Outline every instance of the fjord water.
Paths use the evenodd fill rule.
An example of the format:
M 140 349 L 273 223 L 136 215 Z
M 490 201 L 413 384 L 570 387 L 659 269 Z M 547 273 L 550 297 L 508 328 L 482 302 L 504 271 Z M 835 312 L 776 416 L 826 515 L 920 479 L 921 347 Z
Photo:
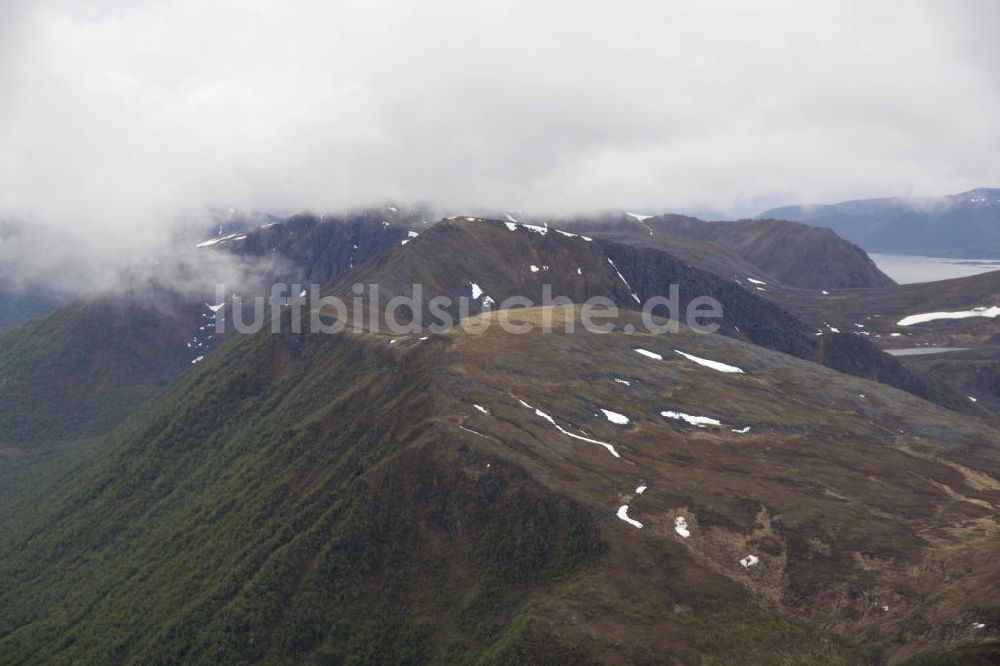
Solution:
M 869 253 L 870 257 L 882 271 L 898 283 L 905 284 L 935 281 L 975 275 L 1000 269 L 1000 259 L 966 259 L 931 257 L 916 255 L 885 254 Z

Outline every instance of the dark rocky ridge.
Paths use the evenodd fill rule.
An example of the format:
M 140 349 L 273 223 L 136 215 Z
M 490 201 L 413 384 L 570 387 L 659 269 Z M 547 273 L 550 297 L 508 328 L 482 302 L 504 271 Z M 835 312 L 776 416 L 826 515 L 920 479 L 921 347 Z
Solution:
M 552 296 L 565 296 L 577 304 L 597 296 L 609 297 L 619 308 L 636 309 L 655 296 L 669 297 L 671 284 L 679 287 L 681 320 L 691 299 L 708 295 L 724 306 L 720 332 L 854 375 L 881 381 L 952 409 L 967 413 L 984 414 L 980 408 L 932 377 L 920 377 L 866 339 L 847 333 L 828 333 L 823 336 L 778 305 L 731 280 L 691 266 L 661 250 L 637 247 L 600 239 L 589 242 L 580 237 L 570 237 L 553 229 L 543 234 L 520 225 L 512 232 L 507 223 L 476 218 L 451 218 L 436 225 L 405 246 L 380 255 L 371 262 L 343 275 L 328 291 L 349 302 L 353 284 L 378 284 L 381 305 L 396 296 L 410 297 L 412 284 L 420 283 L 424 290 L 422 320 L 425 324 L 434 320 L 427 301 L 438 294 L 452 299 L 451 317 L 459 319 L 458 298 L 471 298 L 473 281 L 497 304 L 513 296 L 525 296 L 537 305 L 542 302 L 544 284 L 552 285 Z M 471 302 L 470 312 L 477 313 L 482 299 Z M 617 276 L 615 269 L 621 272 L 628 286 Z
M 569 221 L 571 228 L 585 230 L 591 235 L 634 245 L 665 250 L 697 266 L 725 277 L 743 280 L 748 276 L 769 278 L 788 286 L 811 289 L 869 288 L 893 285 L 892 279 L 882 273 L 863 250 L 839 237 L 828 229 L 820 229 L 803 224 L 778 220 L 750 220 L 711 222 L 678 215 L 666 215 L 651 217 L 640 222 L 625 215 L 593 219 L 574 219 Z
M 611 257 L 641 300 L 664 294 L 673 282 L 681 286 L 682 308 L 696 295 L 712 295 L 726 306 L 722 332 L 860 376 L 878 379 L 954 409 L 976 412 L 977 406 L 933 378 L 921 378 L 865 341 L 852 340 L 835 344 L 830 334 L 821 339 L 788 312 L 795 308 L 774 305 L 732 281 L 692 267 L 688 262 L 651 248 L 634 248 L 598 239 L 592 243 L 554 233 L 543 236 L 530 231 L 507 232 L 503 223 L 475 223 L 484 233 L 467 234 L 468 224 L 456 221 L 418 227 L 422 235 L 407 242 L 414 219 L 395 219 L 385 211 L 370 211 L 346 218 L 303 215 L 247 232 L 246 237 L 195 250 L 200 253 L 222 252 L 251 260 L 256 287 L 244 289 L 244 295 L 267 294 L 272 281 L 326 283 L 346 273 L 340 288 L 344 295 L 354 282 L 377 280 L 390 297 L 417 281 L 432 293 L 470 297 L 469 279 L 475 279 L 498 303 L 509 296 L 524 295 L 540 303 L 542 282 L 553 284 L 555 294 L 580 302 L 597 295 L 610 296 L 620 307 L 635 308 L 637 303 L 606 262 Z M 190 367 L 193 359 L 210 353 L 224 340 L 199 327 L 213 328 L 205 303 L 215 297 L 212 293 L 194 296 L 173 291 L 168 283 L 154 279 L 118 294 L 83 298 L 27 326 L 13 329 L 0 336 L 5 351 L 0 360 L 8 379 L 0 390 L 9 407 L 0 432 L 0 444 L 15 445 L 37 435 L 74 431 L 82 435 L 103 431 Z M 550 268 L 534 275 L 525 269 L 533 262 Z M 155 324 L 156 335 L 139 334 L 145 324 Z M 140 327 L 130 327 L 138 317 Z M 186 346 L 197 338 L 197 347 Z

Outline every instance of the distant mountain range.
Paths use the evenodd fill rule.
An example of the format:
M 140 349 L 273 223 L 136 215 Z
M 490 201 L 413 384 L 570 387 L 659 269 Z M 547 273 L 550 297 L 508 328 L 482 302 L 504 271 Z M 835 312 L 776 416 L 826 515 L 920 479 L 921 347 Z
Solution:
M 802 222 L 813 226 L 828 227 L 844 238 L 859 245 L 869 252 L 911 254 L 968 258 L 994 258 L 1000 256 L 1000 188 L 981 188 L 958 194 L 921 198 L 879 198 L 830 204 L 785 206 L 769 210 L 757 215 L 758 219 L 782 219 Z

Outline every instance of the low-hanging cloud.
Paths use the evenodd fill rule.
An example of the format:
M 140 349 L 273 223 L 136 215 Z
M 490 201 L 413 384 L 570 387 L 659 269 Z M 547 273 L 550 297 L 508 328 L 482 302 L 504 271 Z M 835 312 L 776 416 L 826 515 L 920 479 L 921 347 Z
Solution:
M 746 215 L 773 205 L 871 196 L 944 193 L 1000 182 L 1000 74 L 991 26 L 1000 25 L 1000 10 L 990 2 L 526 2 L 282 1 L 278 0 L 47 2 L 11 1 L 0 8 L 0 210 L 36 231 L 30 244 L 0 243 L 0 265 L 47 274 L 94 271 L 162 247 L 195 212 L 211 205 L 252 209 L 338 209 L 392 200 L 570 213 L 612 207 L 644 210 L 708 209 Z

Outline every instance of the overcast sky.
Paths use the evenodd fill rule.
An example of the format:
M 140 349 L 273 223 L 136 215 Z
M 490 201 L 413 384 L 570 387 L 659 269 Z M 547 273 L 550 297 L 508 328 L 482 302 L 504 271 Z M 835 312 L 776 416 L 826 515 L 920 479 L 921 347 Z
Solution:
M 779 2 L 751 2 L 410 1 L 298 2 L 292 0 L 0 2 L 0 207 L 74 240 L 100 232 L 115 249 L 161 237 L 182 213 L 208 205 L 254 209 L 333 209 L 392 200 L 571 212 L 613 207 L 648 212 L 708 208 L 732 215 L 754 214 L 774 205 L 890 195 L 938 194 L 1000 184 L 1000 50 L 996 46 L 1000 2 Z

